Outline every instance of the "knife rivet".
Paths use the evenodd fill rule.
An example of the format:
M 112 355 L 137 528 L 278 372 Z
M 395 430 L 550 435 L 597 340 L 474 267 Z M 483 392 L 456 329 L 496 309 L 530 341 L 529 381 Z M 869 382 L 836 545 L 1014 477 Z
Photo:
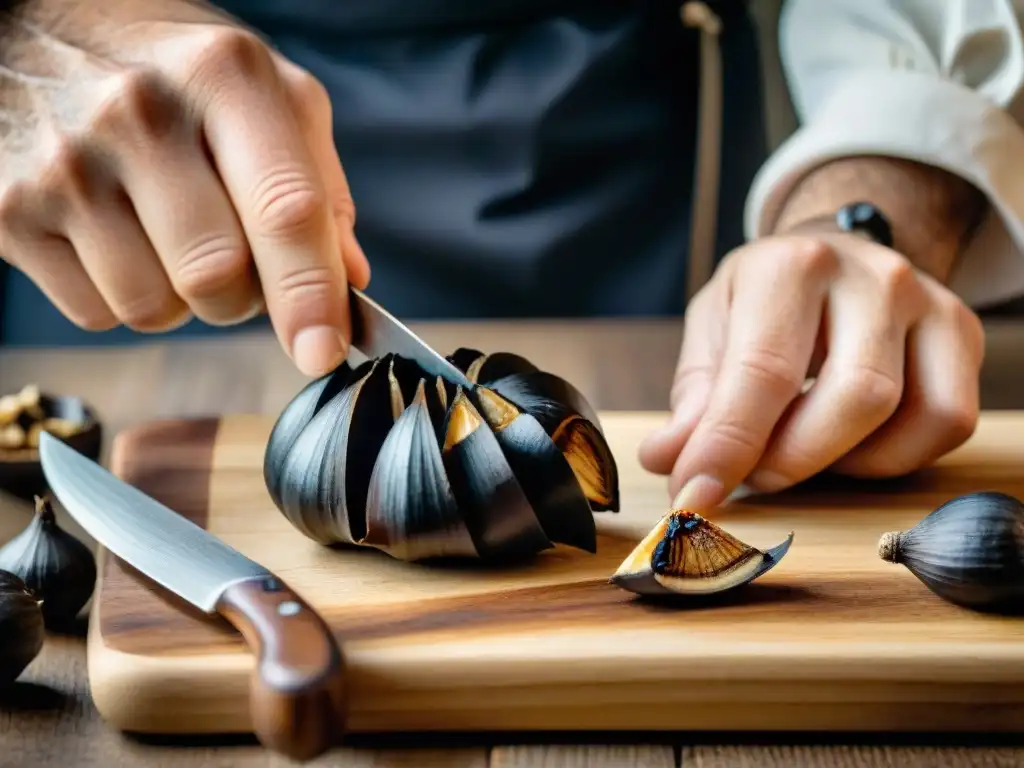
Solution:
M 279 616 L 295 616 L 301 609 L 301 607 L 297 601 L 288 600 L 279 604 L 278 609 Z

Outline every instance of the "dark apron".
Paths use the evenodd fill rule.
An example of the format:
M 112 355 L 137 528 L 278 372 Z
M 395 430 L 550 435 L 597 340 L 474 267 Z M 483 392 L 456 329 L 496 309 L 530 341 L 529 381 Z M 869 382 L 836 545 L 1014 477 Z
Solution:
M 226 0 L 219 5 L 263 32 L 283 53 L 325 82 L 334 103 L 336 141 L 358 210 L 357 233 L 374 271 L 369 293 L 402 318 L 487 318 L 681 315 L 683 309 L 697 111 L 699 33 L 680 24 L 678 3 L 532 0 L 345 0 Z M 723 18 L 724 116 L 718 254 L 742 243 L 742 207 L 748 186 L 764 156 L 756 35 L 741 2 L 710 3 Z M 80 331 L 63 318 L 22 274 L 10 269 L 3 294 L 1 337 L 7 345 L 109 343 L 148 338 L 122 328 L 100 334 Z M 232 332 L 195 321 L 172 336 Z M 262 317 L 242 327 L 266 324 Z

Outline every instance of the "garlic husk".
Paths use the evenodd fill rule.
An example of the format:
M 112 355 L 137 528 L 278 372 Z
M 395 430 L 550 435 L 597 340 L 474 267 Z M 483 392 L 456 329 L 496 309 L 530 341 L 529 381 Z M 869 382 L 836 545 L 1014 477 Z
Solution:
M 41 651 L 45 641 L 45 626 L 43 614 L 38 599 L 19 576 L 6 571 L 0 571 L 0 686 L 6 686 L 14 682 Z
M 299 531 L 319 543 L 375 547 L 399 559 L 468 558 L 518 561 L 561 543 L 591 552 L 596 551 L 596 532 L 591 503 L 567 453 L 553 440 L 533 413 L 483 386 L 465 391 L 427 373 L 410 359 L 389 355 L 352 368 L 346 365 L 306 386 L 283 411 L 270 435 L 264 459 L 264 477 L 272 500 Z M 497 371 L 505 378 L 531 365 L 515 355 L 495 355 L 480 363 L 481 353 L 459 350 L 457 366 L 464 370 Z M 610 451 L 605 459 L 613 468 L 600 470 L 601 477 L 617 477 Z M 570 404 L 562 404 L 567 413 L 582 419 Z
M 538 369 L 521 357 L 507 353 L 488 355 L 469 349 L 461 349 L 449 357 L 450 362 L 465 370 L 468 379 L 496 393 L 536 420 L 563 454 L 577 478 L 593 511 L 618 511 L 620 504 L 617 465 L 602 430 L 597 414 L 579 391 L 564 379 Z
M 985 612 L 1021 613 L 1024 608 L 1024 503 L 1005 493 L 986 491 L 957 497 L 941 505 L 908 530 L 884 533 L 878 542 L 880 559 L 904 566 L 932 592 L 950 603 Z
M 793 539 L 792 531 L 778 546 L 762 551 L 743 542 L 697 513 L 686 510 L 672 510 L 659 521 L 621 564 L 611 578 L 612 583 L 628 591 L 647 596 L 691 595 L 696 596 L 715 594 L 748 584 L 773 568 L 788 551 Z
M 41 602 L 42 611 L 47 627 L 65 626 L 76 617 L 94 592 L 97 570 L 93 553 L 84 543 L 58 525 L 49 498 L 36 497 L 34 516 L 26 527 L 0 549 L 0 569 L 18 576 Z

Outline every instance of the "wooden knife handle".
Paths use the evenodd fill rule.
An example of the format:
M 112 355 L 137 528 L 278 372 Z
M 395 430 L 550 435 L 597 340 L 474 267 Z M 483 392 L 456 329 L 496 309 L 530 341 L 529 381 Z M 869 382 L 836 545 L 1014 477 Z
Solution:
M 226 589 L 217 605 L 217 611 L 236 627 L 258 659 L 251 683 L 250 704 L 255 734 L 264 746 L 296 760 L 308 760 L 328 750 L 345 730 L 347 698 L 342 654 L 329 628 L 322 618 L 287 585 L 270 575 L 239 582 Z

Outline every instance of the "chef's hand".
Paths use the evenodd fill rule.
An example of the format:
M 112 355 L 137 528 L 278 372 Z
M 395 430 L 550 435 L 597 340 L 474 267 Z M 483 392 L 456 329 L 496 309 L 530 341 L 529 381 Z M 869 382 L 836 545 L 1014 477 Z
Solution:
M 643 442 L 639 459 L 649 471 L 670 475 L 670 491 L 681 505 L 702 508 L 718 504 L 741 483 L 760 492 L 778 491 L 827 469 L 853 477 L 899 476 L 928 464 L 965 441 L 974 431 L 979 411 L 979 377 L 984 345 L 982 323 L 953 293 L 893 251 L 853 234 L 781 236 L 750 243 L 730 253 L 687 309 L 683 344 L 671 396 L 671 422 Z M 806 378 L 815 382 L 803 393 Z
M 282 345 L 303 372 L 317 376 L 345 357 L 349 335 L 347 284 L 366 287 L 370 269 L 354 234 L 354 204 L 333 142 L 331 104 L 321 83 L 214 9 L 182 0 L 105 0 L 76 4 L 55 0 L 30 0 L 22 5 L 25 21 L 4 22 L 0 64 L 5 68 L 0 103 L 0 255 L 31 278 L 67 318 L 82 328 L 100 330 L 120 325 L 154 333 L 178 327 L 194 315 L 213 325 L 236 324 L 266 310 Z

